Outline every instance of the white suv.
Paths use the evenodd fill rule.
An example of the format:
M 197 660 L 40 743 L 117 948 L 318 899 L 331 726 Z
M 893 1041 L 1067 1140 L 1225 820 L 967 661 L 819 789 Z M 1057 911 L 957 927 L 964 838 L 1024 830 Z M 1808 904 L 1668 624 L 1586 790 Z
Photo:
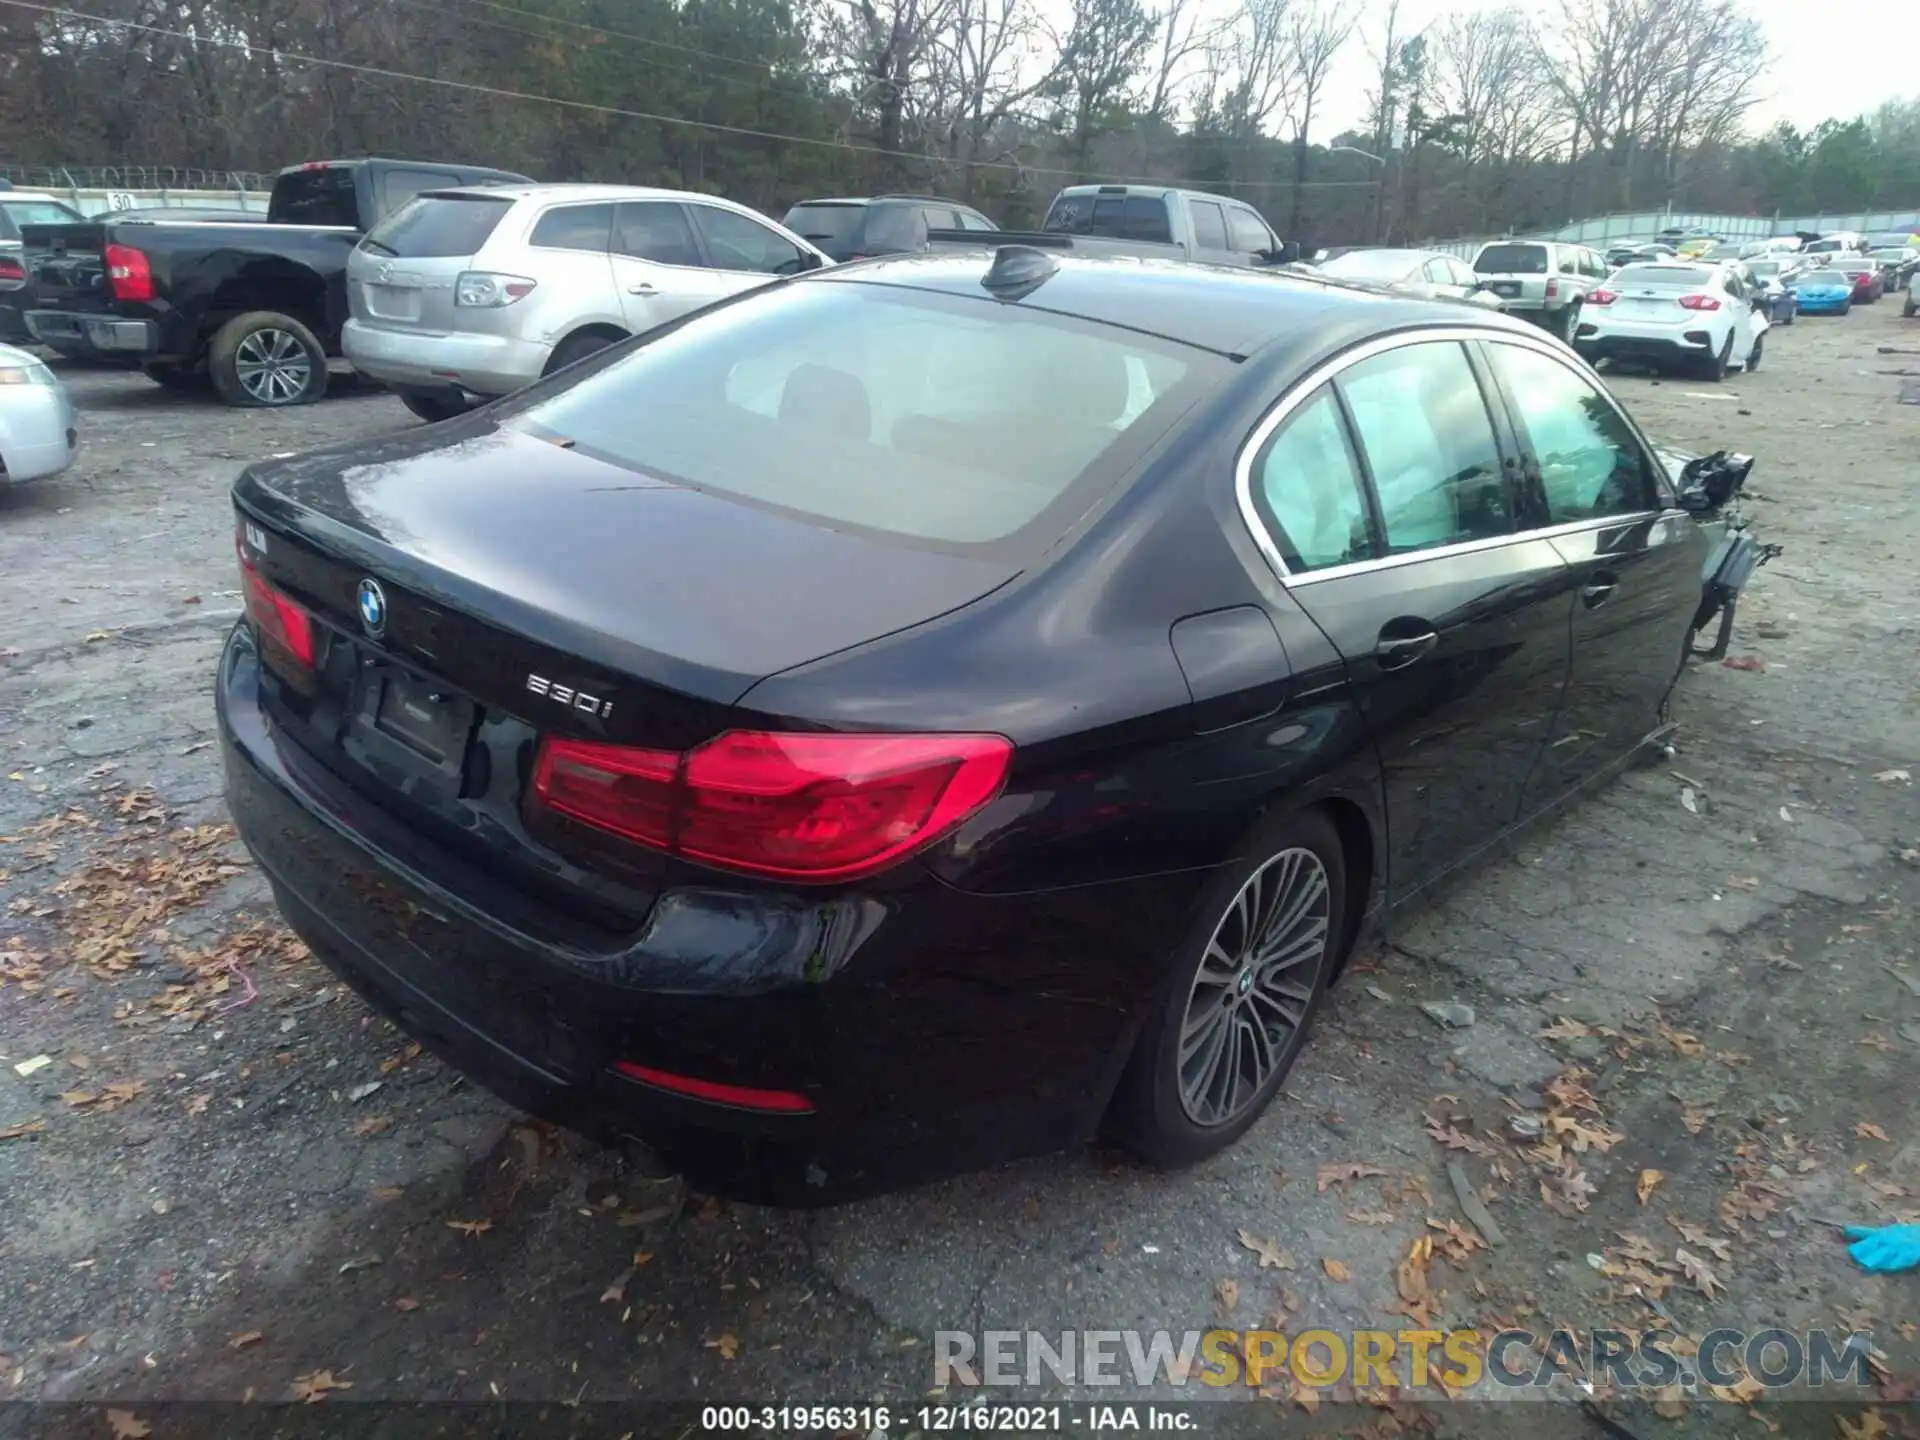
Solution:
M 1483 244 L 1471 265 L 1485 291 L 1499 298 L 1506 312 L 1533 320 L 1564 340 L 1571 340 L 1577 327 L 1580 307 L 1587 293 L 1601 285 L 1612 269 L 1601 255 L 1585 246 L 1562 242 L 1503 240 Z
M 425 192 L 367 233 L 348 261 L 347 288 L 351 316 L 343 327 L 342 349 L 357 371 L 389 385 L 415 414 L 433 422 L 459 413 L 475 402 L 504 395 L 617 341 L 663 324 L 747 288 L 831 263 L 822 250 L 743 206 L 709 195 L 622 185 L 473 186 Z

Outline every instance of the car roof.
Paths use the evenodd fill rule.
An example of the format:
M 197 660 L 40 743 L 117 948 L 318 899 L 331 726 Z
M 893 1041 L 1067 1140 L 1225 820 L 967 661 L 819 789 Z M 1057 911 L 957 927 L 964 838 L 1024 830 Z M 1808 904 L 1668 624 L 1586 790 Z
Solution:
M 0 202 L 13 201 L 48 202 L 68 204 L 62 197 L 46 192 L 10 190 L 0 193 Z
M 1044 282 L 1002 302 L 1141 331 L 1227 355 L 1248 356 L 1278 341 L 1316 350 L 1395 329 L 1422 325 L 1475 326 L 1496 333 L 1537 334 L 1537 329 L 1479 306 L 1421 299 L 1323 277 L 1311 269 L 1265 270 L 1124 257 L 1088 258 L 1054 255 L 1056 269 Z M 996 252 L 985 247 L 890 257 L 812 273 L 799 283 L 877 283 L 977 298 L 988 293 L 981 287 Z
M 438 186 L 421 193 L 432 196 L 462 195 L 556 203 L 579 200 L 640 200 L 699 201 L 736 209 L 746 208 L 722 197 L 700 192 L 652 187 L 597 183 L 570 183 L 532 184 L 499 184 Z

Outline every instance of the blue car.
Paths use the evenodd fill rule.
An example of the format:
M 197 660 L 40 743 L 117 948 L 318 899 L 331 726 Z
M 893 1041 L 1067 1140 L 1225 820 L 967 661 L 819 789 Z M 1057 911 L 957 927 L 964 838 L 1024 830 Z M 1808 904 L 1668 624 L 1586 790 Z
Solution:
M 1848 314 L 1851 308 L 1853 289 L 1853 278 L 1838 270 L 1823 269 L 1806 272 L 1796 280 L 1794 288 L 1799 312 L 1805 314 Z

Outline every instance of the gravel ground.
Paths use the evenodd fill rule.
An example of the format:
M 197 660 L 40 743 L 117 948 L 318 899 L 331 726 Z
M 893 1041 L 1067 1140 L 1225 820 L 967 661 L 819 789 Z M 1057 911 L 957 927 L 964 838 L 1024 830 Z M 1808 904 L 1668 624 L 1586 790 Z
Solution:
M 839 1210 L 797 1215 L 669 1196 L 604 1153 L 520 1119 L 378 1022 L 277 928 L 263 885 L 224 832 L 209 687 L 220 638 L 238 609 L 227 486 L 248 459 L 415 423 L 390 396 L 356 391 L 292 413 L 252 414 L 166 396 L 136 375 L 68 368 L 87 448 L 68 475 L 0 495 L 0 831 L 0 1242 L 0 1397 L 111 1402 L 165 1436 L 166 1401 L 330 1397 L 329 1415 L 356 1401 L 917 1400 L 931 1388 L 934 1330 L 1365 1326 L 1652 1325 L 1656 1306 L 1696 1339 L 1715 1327 L 1871 1329 L 1882 1383 L 1839 1418 L 1841 1436 L 1920 1435 L 1910 1402 L 1920 1278 L 1863 1276 L 1819 1216 L 1884 1221 L 1919 1211 L 1920 805 L 1905 774 L 1920 770 L 1920 409 L 1896 404 L 1901 370 L 1920 371 L 1920 327 L 1886 304 L 1774 333 L 1762 371 L 1715 384 L 1621 376 L 1611 382 L 1650 431 L 1683 445 L 1753 452 L 1756 522 L 1789 552 L 1762 572 L 1738 619 L 1732 666 L 1704 665 L 1682 682 L 1676 758 L 1632 773 L 1455 884 L 1356 967 L 1272 1113 L 1231 1153 L 1176 1175 L 1097 1151 L 1034 1161 Z M 1670 1396 L 1614 1400 L 1609 1412 L 1634 1434 L 1836 1434 L 1834 1415 L 1807 1405 L 1680 1404 Z M 1366 1412 L 1367 1433 L 1493 1434 L 1488 1412 L 1443 1403 Z M 1505 1236 L 1481 1247 L 1448 1182 L 1447 1161 L 1461 1162 Z M 1283 1384 L 1230 1413 L 1311 1419 Z M 1472 1024 L 1444 1030 L 1418 1007 L 1429 999 L 1470 1005 Z M 1562 1142 L 1546 1149 L 1507 1138 L 1518 1113 Z M 1052 1382 L 994 1398 L 1073 1398 Z

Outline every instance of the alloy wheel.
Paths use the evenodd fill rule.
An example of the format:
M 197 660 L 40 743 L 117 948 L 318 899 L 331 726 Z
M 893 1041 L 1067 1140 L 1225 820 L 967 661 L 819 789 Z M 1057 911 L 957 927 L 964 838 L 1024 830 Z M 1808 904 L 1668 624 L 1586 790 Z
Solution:
M 1182 1109 L 1195 1124 L 1212 1127 L 1229 1123 L 1251 1106 L 1303 1036 L 1309 1009 L 1331 950 L 1332 890 L 1324 865 L 1310 849 L 1290 847 L 1271 858 L 1246 880 L 1215 927 L 1193 981 L 1185 1009 L 1176 1061 Z
M 305 393 L 312 380 L 312 363 L 305 347 L 293 334 L 278 328 L 263 328 L 247 334 L 235 349 L 234 367 L 237 379 L 247 394 L 262 405 L 275 406 L 291 403 Z

